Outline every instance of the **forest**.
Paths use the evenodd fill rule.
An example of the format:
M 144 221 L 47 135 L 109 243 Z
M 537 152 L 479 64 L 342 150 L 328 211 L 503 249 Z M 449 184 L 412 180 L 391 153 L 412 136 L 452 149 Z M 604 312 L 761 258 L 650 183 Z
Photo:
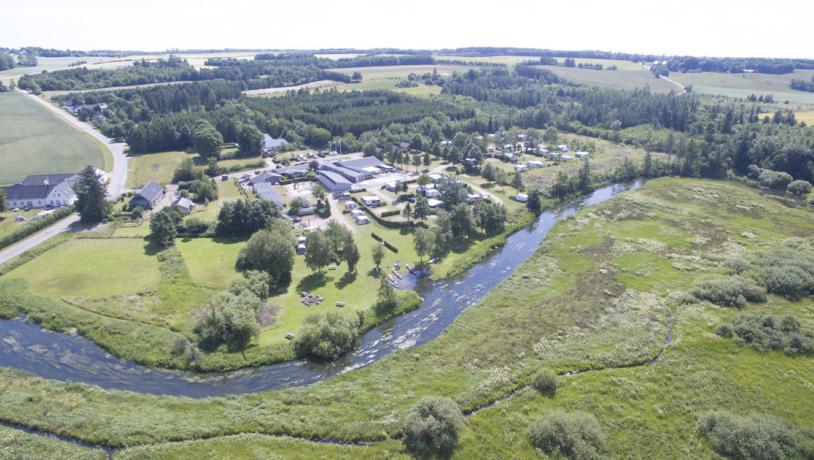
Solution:
M 261 56 L 258 61 L 216 61 L 212 72 L 222 71 L 229 78 L 147 88 L 68 95 L 57 99 L 64 104 L 107 104 L 101 111 L 105 119 L 97 123 L 106 134 L 127 140 L 134 152 L 151 152 L 190 148 L 193 126 L 198 119 L 209 120 L 227 142 L 235 142 L 244 124 L 306 146 L 322 149 L 335 137 L 360 148 L 371 141 L 387 152 L 393 143 L 418 141 L 426 149 L 437 149 L 437 143 L 460 132 L 470 135 L 484 135 L 506 127 L 554 129 L 621 142 L 671 154 L 682 162 L 681 174 L 698 177 L 723 177 L 730 171 L 744 175 L 750 165 L 790 173 L 795 179 L 814 180 L 814 131 L 796 120 L 792 111 L 772 109 L 760 100 L 709 100 L 693 94 L 657 94 L 645 89 L 627 91 L 570 84 L 541 66 L 521 64 L 512 69 L 505 66 L 484 67 L 446 76 L 435 75 L 425 82 L 441 86 L 441 95 L 426 99 L 388 91 L 349 92 L 300 90 L 277 98 L 247 98 L 240 93 L 257 76 L 255 66 L 279 69 L 281 75 L 293 68 L 324 70 L 313 66 L 301 66 L 303 62 L 322 62 L 311 54 Z M 384 143 L 375 142 L 383 130 L 400 133 Z M 433 138 L 425 128 L 428 124 L 438 126 Z M 185 63 L 173 64 L 183 69 Z

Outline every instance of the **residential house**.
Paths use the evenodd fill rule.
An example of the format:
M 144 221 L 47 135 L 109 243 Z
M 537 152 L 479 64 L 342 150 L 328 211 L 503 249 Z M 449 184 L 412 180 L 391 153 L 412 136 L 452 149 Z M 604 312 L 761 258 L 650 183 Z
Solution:
M 264 136 L 261 150 L 264 155 L 267 155 L 271 153 L 275 153 L 279 152 L 282 148 L 288 144 L 288 141 L 283 138 L 274 138 L 268 134 L 264 134 Z
M 158 203 L 164 195 L 164 190 L 162 186 L 152 181 L 146 184 L 131 198 L 130 203 L 131 208 L 140 207 L 146 209 L 153 209 Z
M 73 189 L 73 185 L 79 178 L 78 174 L 47 174 L 43 175 L 32 175 L 27 177 L 21 182 L 6 188 L 6 202 L 8 209 L 21 208 L 55 208 L 73 204 L 76 200 L 76 195 Z
M 185 215 L 189 215 L 194 207 L 194 203 L 190 199 L 182 197 L 178 197 L 173 204 L 173 205 L 181 210 Z

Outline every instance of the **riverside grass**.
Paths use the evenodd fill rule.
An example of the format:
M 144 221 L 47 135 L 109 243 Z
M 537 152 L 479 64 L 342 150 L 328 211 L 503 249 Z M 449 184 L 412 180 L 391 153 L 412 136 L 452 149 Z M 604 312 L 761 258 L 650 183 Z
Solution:
M 814 376 L 814 361 L 771 352 L 761 353 L 713 334 L 718 324 L 728 323 L 740 312 L 703 302 L 688 304 L 679 301 L 696 280 L 725 271 L 723 261 L 777 245 L 790 238 L 811 238 L 814 213 L 736 183 L 664 178 L 596 206 L 585 209 L 558 223 L 540 249 L 504 283 L 462 314 L 444 335 L 425 345 L 396 353 L 370 366 L 306 387 L 250 395 L 200 400 L 142 395 L 40 379 L 12 370 L 0 370 L 0 418 L 112 446 L 149 445 L 154 458 L 177 451 L 176 447 L 159 443 L 253 433 L 349 441 L 376 440 L 375 450 L 399 435 L 406 413 L 424 395 L 449 396 L 467 413 L 509 395 L 507 399 L 470 417 L 453 458 L 527 458 L 537 455 L 527 440 L 528 427 L 538 418 L 556 409 L 592 413 L 608 435 L 607 458 L 714 458 L 711 448 L 694 430 L 698 413 L 721 407 L 738 414 L 763 411 L 802 429 L 811 429 L 814 400 L 804 397 Z M 806 329 L 814 327 L 814 303 L 810 297 L 794 303 L 771 295 L 765 304 L 747 305 L 745 311 L 770 313 L 779 317 L 792 311 Z M 536 371 L 544 366 L 561 375 L 556 398 L 547 398 L 527 387 Z M 241 438 L 220 438 L 218 449 L 243 448 Z M 327 446 L 311 445 L 313 456 L 331 456 Z M 639 254 L 652 254 L 656 263 L 631 263 Z M 662 282 L 667 271 L 675 282 Z M 664 345 L 668 324 L 671 342 Z

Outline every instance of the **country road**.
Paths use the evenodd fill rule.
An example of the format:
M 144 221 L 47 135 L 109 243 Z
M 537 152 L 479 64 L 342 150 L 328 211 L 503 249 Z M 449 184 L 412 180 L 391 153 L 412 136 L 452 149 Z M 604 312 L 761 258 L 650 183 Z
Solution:
M 56 106 L 37 96 L 18 89 L 17 90 L 41 104 L 68 124 L 93 137 L 104 145 L 111 153 L 113 157 L 113 169 L 110 175 L 110 182 L 108 188 L 110 199 L 115 200 L 124 192 L 127 175 L 127 159 L 124 153 L 126 147 L 126 143 L 116 143 L 99 132 L 90 124 L 79 120 L 67 112 Z
M 22 93 L 41 104 L 68 124 L 92 136 L 107 147 L 113 157 L 113 169 L 110 174 L 108 190 L 110 200 L 116 200 L 124 193 L 127 174 L 127 157 L 123 154 L 127 144 L 114 142 L 94 129 L 90 124 L 80 121 L 68 113 L 39 97 L 27 93 L 18 89 Z M 79 218 L 77 214 L 72 215 L 21 241 L 0 251 L 0 265 L 1 265 L 62 232 L 77 230 Z
M 676 86 L 680 89 L 679 95 L 684 94 L 686 91 L 685 86 L 680 83 L 666 76 L 662 75 L 658 78 L 664 79 L 663 80 Z

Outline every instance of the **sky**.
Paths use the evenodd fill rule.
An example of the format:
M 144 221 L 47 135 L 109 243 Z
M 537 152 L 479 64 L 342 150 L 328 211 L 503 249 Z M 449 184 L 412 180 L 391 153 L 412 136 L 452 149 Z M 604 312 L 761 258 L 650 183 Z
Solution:
M 154 51 L 173 49 L 236 49 L 399 48 L 431 49 L 473 46 L 506 46 L 573 50 L 592 49 L 654 54 L 710 56 L 754 56 L 814 58 L 812 31 L 814 20 L 814 0 L 675 0 L 671 2 L 651 0 L 537 0 L 458 1 L 430 0 L 347 0 L 337 1 L 295 0 L 0 0 L 4 20 L 0 32 L 0 47 L 38 46 L 65 49 L 108 49 Z

